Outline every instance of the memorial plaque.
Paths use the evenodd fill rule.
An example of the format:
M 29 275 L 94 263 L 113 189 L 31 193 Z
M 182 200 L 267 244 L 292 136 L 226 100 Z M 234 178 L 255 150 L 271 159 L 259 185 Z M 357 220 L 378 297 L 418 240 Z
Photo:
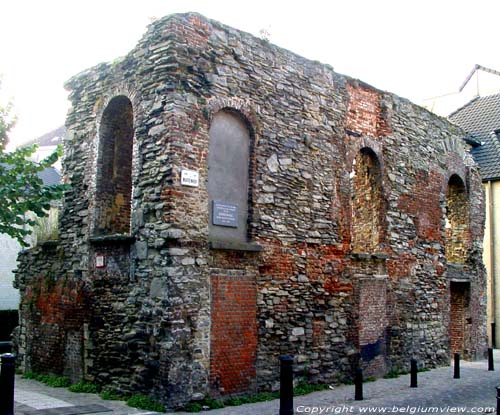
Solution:
M 231 227 L 238 228 L 238 205 L 226 202 L 219 201 L 213 200 L 212 219 L 212 225 Z

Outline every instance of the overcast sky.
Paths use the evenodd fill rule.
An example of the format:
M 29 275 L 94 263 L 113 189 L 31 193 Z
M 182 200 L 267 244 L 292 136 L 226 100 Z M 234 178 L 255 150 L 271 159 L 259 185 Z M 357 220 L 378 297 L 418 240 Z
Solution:
M 11 141 L 20 142 L 37 137 L 63 124 L 68 107 L 64 82 L 76 73 L 104 61 L 111 61 L 131 50 L 146 30 L 151 18 L 178 12 L 193 11 L 258 36 L 261 30 L 267 31 L 271 42 L 311 59 L 330 64 L 338 72 L 358 78 L 378 88 L 390 91 L 421 104 L 428 98 L 456 92 L 476 63 L 500 71 L 499 0 L 476 0 L 472 2 L 461 2 L 457 0 L 378 0 L 309 0 L 305 1 L 257 0 L 242 1 L 184 0 L 1 0 L 0 5 L 0 72 L 3 76 L 1 96 L 12 98 L 19 123 L 11 134 Z

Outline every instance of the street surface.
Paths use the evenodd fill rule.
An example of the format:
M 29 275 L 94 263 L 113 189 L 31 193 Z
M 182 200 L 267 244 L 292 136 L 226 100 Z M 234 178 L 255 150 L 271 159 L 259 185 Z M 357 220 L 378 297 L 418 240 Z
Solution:
M 295 398 L 294 402 L 297 414 L 402 414 L 406 415 L 425 414 L 475 414 L 494 413 L 496 409 L 496 386 L 500 384 L 500 350 L 495 350 L 495 371 L 488 371 L 486 360 L 475 362 L 461 362 L 461 379 L 453 379 L 453 367 L 445 367 L 418 374 L 418 388 L 410 388 L 409 374 L 395 379 L 382 379 L 364 384 L 364 401 L 354 401 L 354 385 L 336 386 L 329 390 Z M 66 389 L 51 388 L 37 382 L 16 377 L 15 400 L 15 415 L 77 415 L 81 414 L 96 415 L 151 415 L 155 413 L 130 408 L 122 401 L 105 401 L 93 394 L 79 394 L 70 392 Z M 279 411 L 279 400 L 224 408 L 210 411 L 208 415 L 277 415 Z M 175 412 L 179 415 L 187 415 L 187 412 Z

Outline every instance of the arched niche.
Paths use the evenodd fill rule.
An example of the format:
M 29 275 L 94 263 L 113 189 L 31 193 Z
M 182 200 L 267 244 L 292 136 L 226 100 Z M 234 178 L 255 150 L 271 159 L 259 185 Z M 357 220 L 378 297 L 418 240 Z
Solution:
M 239 112 L 229 109 L 223 109 L 213 116 L 209 132 L 208 177 L 209 219 L 209 240 L 218 242 L 239 243 L 246 243 L 248 238 L 248 217 L 250 148 L 251 132 L 245 119 Z
M 134 129 L 133 122 L 133 109 L 131 101 L 126 96 L 118 96 L 111 99 L 104 111 L 100 123 L 96 186 L 96 202 L 95 235 L 130 234 L 132 183 L 132 164 Z
M 466 246 L 466 242 L 469 238 L 469 206 L 467 193 L 465 185 L 463 181 L 459 175 L 455 174 L 449 178 L 446 195 L 446 224 L 445 228 L 446 236 L 445 249 L 447 262 L 452 263 L 464 263 L 466 258 L 467 251 Z
M 377 156 L 373 150 L 367 147 L 363 147 L 358 153 L 353 162 L 353 168 L 351 172 L 352 188 L 352 251 L 359 253 L 374 253 L 379 252 L 383 234 L 382 220 L 384 212 L 384 200 L 383 196 L 381 164 Z

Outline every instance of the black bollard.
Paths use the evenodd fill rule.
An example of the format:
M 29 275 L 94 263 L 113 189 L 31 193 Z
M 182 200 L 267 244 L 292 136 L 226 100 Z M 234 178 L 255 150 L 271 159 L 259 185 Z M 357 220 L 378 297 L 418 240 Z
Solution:
M 355 374 L 355 381 L 354 379 L 355 385 L 355 400 L 363 400 L 363 373 L 361 368 L 357 368 Z
M 8 341 L 0 341 L 0 355 L 3 354 L 8 353 L 12 353 L 12 346 L 13 346 L 12 342 Z
M 492 348 L 488 348 L 488 370 L 490 371 L 494 371 L 493 351 L 493 349 Z
M 417 360 L 412 358 L 411 360 L 410 381 L 410 387 L 416 388 L 417 386 Z
M 280 406 L 279 415 L 294 415 L 293 400 L 293 357 L 289 356 L 280 356 Z
M 15 356 L 9 353 L 1 355 L 0 390 L 0 415 L 14 415 L 14 391 L 15 369 Z
M 460 355 L 459 353 L 455 353 L 454 356 L 454 379 L 459 379 L 460 377 Z

